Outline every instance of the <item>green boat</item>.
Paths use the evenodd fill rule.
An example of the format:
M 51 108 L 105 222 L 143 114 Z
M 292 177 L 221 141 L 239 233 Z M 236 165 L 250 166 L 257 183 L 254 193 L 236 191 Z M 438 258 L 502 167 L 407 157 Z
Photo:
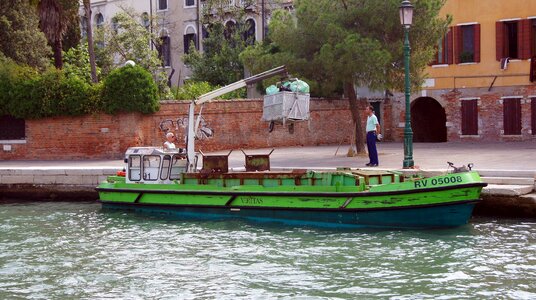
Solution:
M 343 169 L 329 172 L 320 172 L 309 170 L 270 171 L 269 155 L 245 155 L 245 172 L 230 172 L 228 166 L 228 155 L 203 156 L 203 167 L 198 171 L 197 164 L 199 153 L 195 152 L 195 140 L 199 138 L 200 111 L 195 123 L 194 107 L 225 93 L 287 71 L 282 66 L 237 82 L 201 96 L 190 104 L 188 118 L 187 148 L 169 151 L 156 147 L 134 147 L 127 150 L 125 171 L 117 176 L 111 176 L 97 187 L 103 207 L 175 215 L 185 218 L 243 218 L 257 221 L 329 227 L 439 228 L 460 226 L 469 222 L 475 203 L 479 202 L 481 189 L 485 186 L 477 172 L 466 170 L 428 178 L 404 176 L 398 172 Z M 274 117 L 273 113 L 283 113 L 282 123 L 308 119 L 309 98 L 295 96 L 289 98 L 271 99 L 269 105 L 271 125 L 280 119 Z
M 452 173 L 427 178 L 415 177 L 406 178 L 400 172 L 343 169 L 327 172 L 300 170 L 276 171 L 262 170 L 266 165 L 265 157 L 246 156 L 246 172 L 228 172 L 226 156 L 205 156 L 202 170 L 198 172 L 187 172 L 187 156 L 182 153 L 165 151 L 160 148 L 128 148 L 126 173 L 110 177 L 97 188 L 104 208 L 125 209 L 146 212 L 165 213 L 181 217 L 210 218 L 243 218 L 258 221 L 329 227 L 364 227 L 431 228 L 453 227 L 466 224 L 471 216 L 474 205 L 479 201 L 481 189 L 485 186 L 477 172 L 471 171 Z

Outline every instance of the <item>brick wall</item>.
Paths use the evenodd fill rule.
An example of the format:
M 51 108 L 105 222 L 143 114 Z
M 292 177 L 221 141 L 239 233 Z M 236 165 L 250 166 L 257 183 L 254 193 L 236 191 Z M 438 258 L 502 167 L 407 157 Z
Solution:
M 442 106 L 445 111 L 447 120 L 447 141 L 523 141 L 536 139 L 536 133 L 531 132 L 531 119 L 532 115 L 531 106 L 531 98 L 536 96 L 536 85 L 524 86 L 494 87 L 489 92 L 487 88 L 463 88 L 451 90 L 429 90 L 419 95 L 412 95 L 412 102 L 420 97 L 429 97 L 434 99 Z M 503 110 L 502 97 L 521 97 L 521 135 L 505 135 L 500 131 L 504 130 L 503 123 Z M 478 128 L 479 134 L 475 136 L 461 136 L 461 104 L 462 98 L 478 98 Z M 404 95 L 398 92 L 392 100 L 391 115 L 393 132 L 391 139 L 397 141 L 403 141 L 403 125 L 405 118 L 405 108 Z M 427 113 L 425 112 L 415 112 L 412 108 L 412 113 Z
M 163 132 L 159 128 L 161 121 L 168 119 L 176 120 L 187 115 L 188 102 L 167 101 L 162 103 L 160 111 L 154 114 L 146 115 L 137 113 L 121 114 L 114 116 L 99 114 L 80 117 L 61 117 L 36 120 L 26 120 L 26 144 L 11 144 L 11 151 L 4 151 L 0 148 L 0 160 L 15 159 L 48 160 L 59 159 L 121 159 L 126 149 L 132 146 L 161 146 L 164 140 Z M 249 149 L 269 147 L 332 144 L 337 144 L 343 141 L 348 142 L 352 131 L 351 118 L 347 100 L 313 99 L 310 105 L 311 121 L 295 123 L 293 135 L 281 125 L 276 125 L 272 132 L 268 132 L 268 123 L 261 121 L 262 113 L 262 100 L 249 100 L 215 101 L 206 105 L 202 113 L 206 121 L 215 132 L 214 138 L 196 142 L 196 148 L 206 152 L 227 149 Z M 179 137 L 185 133 L 183 127 L 175 131 Z M 185 147 L 182 142 L 178 146 Z

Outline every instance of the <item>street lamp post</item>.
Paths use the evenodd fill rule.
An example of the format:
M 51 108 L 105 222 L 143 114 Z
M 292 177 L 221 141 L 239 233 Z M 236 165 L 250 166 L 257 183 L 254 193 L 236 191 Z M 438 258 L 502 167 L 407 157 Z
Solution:
M 413 153 L 413 134 L 411 126 L 410 96 L 410 64 L 409 66 L 410 58 L 409 31 L 412 24 L 413 8 L 409 0 L 404 0 L 399 8 L 400 14 L 400 21 L 404 28 L 404 57 L 405 79 L 405 118 L 404 141 L 404 155 L 403 168 L 414 168 Z

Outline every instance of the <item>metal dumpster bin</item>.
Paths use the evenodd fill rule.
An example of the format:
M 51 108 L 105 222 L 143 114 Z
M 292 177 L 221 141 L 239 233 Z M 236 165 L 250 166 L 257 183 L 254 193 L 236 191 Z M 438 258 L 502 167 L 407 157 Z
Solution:
M 264 96 L 263 107 L 263 115 L 262 119 L 265 121 L 281 123 L 284 124 L 290 121 L 303 121 L 308 120 L 310 115 L 309 110 L 310 94 L 284 91 L 283 91 L 275 94 Z

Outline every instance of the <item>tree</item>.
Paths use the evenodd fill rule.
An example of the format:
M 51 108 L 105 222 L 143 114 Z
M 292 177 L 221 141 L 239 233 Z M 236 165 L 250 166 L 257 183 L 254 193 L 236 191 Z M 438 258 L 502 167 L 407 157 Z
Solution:
M 284 11 L 274 12 L 270 26 L 270 42 L 247 49 L 240 57 L 254 73 L 281 64 L 286 64 L 291 72 L 307 79 L 311 83 L 312 93 L 321 96 L 332 96 L 343 91 L 348 99 L 355 128 L 355 137 L 357 152 L 364 152 L 364 138 L 361 122 L 360 106 L 365 105 L 357 100 L 354 85 L 365 86 L 379 90 L 386 89 L 403 90 L 403 31 L 398 15 L 399 0 L 298 0 L 296 4 L 296 16 Z M 445 0 L 415 0 L 414 25 L 412 26 L 411 41 L 412 48 L 411 69 L 413 88 L 420 86 L 424 77 L 423 70 L 434 54 L 437 41 L 446 31 L 450 18 L 440 19 L 437 15 Z
M 50 64 L 48 56 L 51 54 L 51 50 L 43 33 L 39 30 L 36 11 L 29 4 L 27 0 L 4 0 L 0 2 L 0 51 L 7 57 L 20 64 L 24 64 L 44 70 Z
M 98 81 L 96 66 L 96 62 L 93 38 L 91 10 L 91 0 L 83 0 L 84 12 L 85 13 L 86 29 L 88 49 L 89 58 L 91 74 L 91 78 L 93 83 L 97 83 Z
M 96 30 L 95 39 L 98 60 L 103 73 L 107 74 L 114 69 L 123 65 L 126 61 L 130 60 L 134 61 L 137 65 L 149 71 L 157 83 L 161 97 L 164 98 L 169 98 L 171 94 L 170 90 L 167 84 L 167 80 L 165 72 L 161 71 L 162 63 L 156 49 L 152 49 L 151 44 L 158 46 L 160 45 L 160 38 L 145 28 L 140 22 L 142 15 L 129 8 L 123 8 L 123 11 L 117 14 L 113 18 L 113 25 L 108 23 Z
M 78 18 L 72 15 L 78 16 L 78 7 L 79 5 L 78 0 L 40 0 L 38 4 L 39 20 L 39 26 L 45 35 L 50 45 L 52 46 L 54 54 L 54 60 L 56 68 L 61 69 L 63 64 L 62 57 L 62 41 L 69 25 L 78 26 Z
M 250 26 L 246 21 L 246 8 L 256 2 L 252 0 L 242 1 L 242 6 L 237 5 L 229 7 L 229 1 L 223 0 L 208 0 L 205 4 L 203 13 L 202 22 L 208 36 L 203 39 L 203 52 L 197 50 L 191 44 L 189 53 L 183 56 L 184 63 L 189 66 L 192 71 L 192 80 L 197 81 L 206 81 L 213 85 L 225 85 L 244 78 L 244 67 L 239 57 L 240 53 L 245 49 L 248 44 L 253 44 L 255 38 L 247 35 Z M 224 23 L 225 21 L 230 19 L 235 20 Z

